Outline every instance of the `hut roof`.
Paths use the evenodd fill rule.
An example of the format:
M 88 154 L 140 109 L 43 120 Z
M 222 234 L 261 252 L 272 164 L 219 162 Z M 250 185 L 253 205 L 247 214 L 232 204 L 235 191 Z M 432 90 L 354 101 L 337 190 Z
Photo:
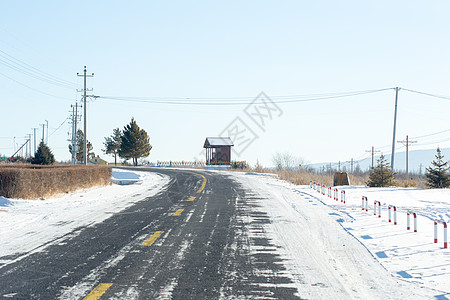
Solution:
M 207 137 L 204 144 L 204 148 L 218 147 L 223 146 L 234 146 L 232 140 L 228 137 Z

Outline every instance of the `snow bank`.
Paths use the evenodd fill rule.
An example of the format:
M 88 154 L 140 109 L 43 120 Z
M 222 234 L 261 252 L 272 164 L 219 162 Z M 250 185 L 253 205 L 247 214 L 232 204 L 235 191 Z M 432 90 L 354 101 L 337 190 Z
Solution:
M 99 223 L 133 204 L 157 193 L 163 189 L 169 181 L 169 177 L 161 174 L 146 172 L 130 172 L 117 169 L 113 169 L 113 177 L 117 180 L 134 180 L 137 184 L 123 186 L 114 184 L 106 187 L 96 187 L 67 194 L 60 195 L 46 200 L 19 200 L 0 198 L 0 268 L 5 265 L 18 260 L 32 253 L 40 251 L 50 245 L 59 243 L 70 234 L 78 234 L 75 229 Z M 132 197 L 130 195 L 140 195 Z
M 316 299 L 322 298 L 343 299 L 446 299 L 450 294 L 450 249 L 442 249 L 442 244 L 433 244 L 431 219 L 435 218 L 448 219 L 450 190 L 379 189 L 346 187 L 346 204 L 341 203 L 320 194 L 306 186 L 297 186 L 274 178 L 229 172 L 247 191 L 246 198 L 251 199 L 250 210 L 268 213 L 271 221 L 263 227 L 263 234 L 271 239 L 276 249 L 268 249 L 284 258 L 283 263 L 299 291 L 299 296 Z M 399 209 L 399 225 L 395 226 L 387 220 L 387 206 L 382 212 L 382 219 L 373 215 L 373 203 L 375 199 L 387 204 L 396 205 Z M 419 216 L 419 232 L 406 231 L 406 209 L 413 209 Z M 361 210 L 361 195 L 367 196 L 372 203 L 372 209 L 367 212 Z M 253 238 L 262 232 L 251 228 L 249 233 L 258 232 Z M 252 211 L 247 214 L 251 219 Z

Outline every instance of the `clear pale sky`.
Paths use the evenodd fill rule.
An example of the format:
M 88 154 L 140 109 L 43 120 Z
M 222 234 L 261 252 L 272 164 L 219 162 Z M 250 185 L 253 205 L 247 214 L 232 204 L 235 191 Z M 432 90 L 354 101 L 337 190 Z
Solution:
M 0 120 L 0 154 L 12 155 L 16 143 L 20 145 L 32 129 L 49 120 L 49 145 L 58 160 L 69 160 L 68 141 L 70 106 L 82 98 L 75 90 L 82 87 L 82 80 L 77 75 L 86 64 L 89 73 L 95 73 L 94 78 L 88 78 L 88 88 L 93 88 L 92 94 L 102 96 L 88 104 L 88 140 L 92 142 L 95 153 L 113 162 L 113 158 L 102 153 L 104 137 L 111 135 L 114 128 L 122 128 L 134 117 L 140 127 L 148 131 L 153 147 L 149 160 L 192 160 L 200 157 L 205 136 L 219 136 L 239 118 L 254 135 L 245 149 L 241 141 L 235 141 L 237 154 L 232 158 L 271 166 L 273 153 L 287 151 L 311 163 L 365 158 L 372 145 L 389 155 L 391 150 L 395 91 L 390 90 L 350 97 L 301 102 L 277 103 L 271 119 L 266 118 L 262 127 L 251 120 L 245 112 L 246 105 L 194 105 L 203 101 L 209 104 L 242 102 L 249 103 L 263 91 L 273 102 L 288 99 L 300 100 L 300 95 L 339 93 L 399 87 L 450 97 L 450 2 L 445 1 L 128 1 L 10 1 L 3 3 L 0 15 L 0 80 L 2 116 Z M 450 146 L 450 131 L 424 137 L 418 137 L 450 129 L 450 101 L 400 90 L 398 110 L 397 140 L 404 140 L 407 135 L 419 142 L 410 149 L 423 149 Z M 125 98 L 132 101 L 110 100 L 104 96 Z M 49 80 L 50 75 L 65 82 Z M 172 100 L 185 104 L 170 104 Z M 404 151 L 398 143 L 396 149 Z

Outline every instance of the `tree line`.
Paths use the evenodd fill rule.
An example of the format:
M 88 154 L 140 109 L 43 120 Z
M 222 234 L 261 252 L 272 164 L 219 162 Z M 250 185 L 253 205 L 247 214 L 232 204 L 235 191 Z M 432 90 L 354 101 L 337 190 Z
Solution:
M 152 147 L 147 132 L 139 127 L 133 117 L 130 123 L 121 130 L 117 128 L 113 130 L 113 134 L 109 137 L 105 137 L 103 153 L 114 155 L 115 161 L 115 166 L 117 163 L 117 156 L 127 160 L 131 159 L 134 165 L 136 166 L 139 158 L 149 156 Z M 39 146 L 34 156 L 28 161 L 34 164 L 49 165 L 54 163 L 55 159 L 53 154 L 49 147 L 42 141 Z M 82 163 L 84 156 L 84 135 L 82 130 L 78 130 L 75 139 L 75 148 L 70 144 L 68 147 L 71 155 L 74 151 L 76 163 Z M 87 140 L 87 156 L 88 160 L 93 159 L 95 155 L 92 144 Z
M 425 178 L 426 180 L 426 184 L 428 188 L 446 188 L 450 186 L 450 178 L 448 162 L 444 160 L 444 156 L 443 156 L 439 147 L 438 147 L 436 151 L 435 159 L 431 162 L 431 166 L 426 168 Z M 377 161 L 377 165 L 371 170 L 367 184 L 368 186 L 375 187 L 386 187 L 395 185 L 395 176 L 397 173 L 392 170 L 390 165 L 387 161 L 383 154 Z

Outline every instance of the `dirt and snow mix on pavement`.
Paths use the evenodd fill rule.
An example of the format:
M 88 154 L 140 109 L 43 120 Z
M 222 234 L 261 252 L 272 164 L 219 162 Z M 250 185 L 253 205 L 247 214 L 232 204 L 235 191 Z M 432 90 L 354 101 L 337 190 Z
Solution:
M 161 174 L 146 172 L 129 171 L 114 169 L 112 181 L 118 183 L 110 186 L 96 187 L 61 195 L 45 200 L 16 200 L 0 197 L 0 268 L 31 254 L 40 251 L 50 245 L 61 243 L 72 235 L 76 235 L 85 227 L 99 223 L 116 213 L 147 197 L 154 195 L 164 189 L 169 181 L 169 177 Z
M 323 195 L 309 186 L 298 186 L 279 180 L 275 177 L 251 173 L 229 173 L 248 190 L 248 195 L 256 205 L 251 209 L 267 212 L 271 219 L 264 227 L 265 233 L 277 247 L 271 250 L 283 257 L 283 263 L 299 291 L 299 296 L 308 298 L 359 299 L 450 299 L 450 249 L 444 249 L 443 232 L 443 221 L 450 222 L 450 190 L 443 189 L 433 190 L 401 188 L 338 187 L 336 201 L 333 191 L 329 197 L 326 188 Z M 393 221 L 393 207 L 391 207 L 391 222 L 389 222 L 389 205 L 397 207 L 397 226 Z M 438 221 L 438 243 L 434 243 L 434 220 Z M 363 207 L 362 196 L 367 197 L 369 205 L 367 211 Z M 413 213 L 417 216 L 417 232 L 414 232 Z M 407 230 L 407 211 L 410 211 L 410 230 Z M 374 201 L 379 201 L 376 206 L 376 215 L 374 215 Z M 340 198 L 345 190 L 345 202 Z

